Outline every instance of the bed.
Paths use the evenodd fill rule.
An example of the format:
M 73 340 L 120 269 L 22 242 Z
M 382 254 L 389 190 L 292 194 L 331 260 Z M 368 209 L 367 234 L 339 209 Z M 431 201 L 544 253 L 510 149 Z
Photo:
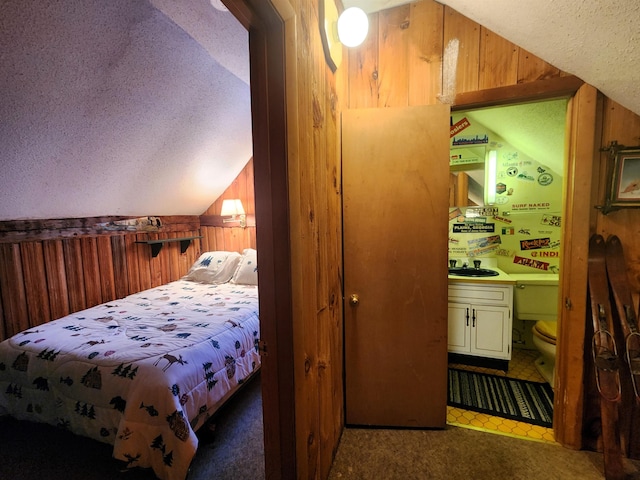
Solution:
M 127 468 L 150 467 L 160 479 L 185 479 L 199 442 L 195 433 L 219 407 L 260 368 L 258 346 L 260 331 L 258 314 L 257 263 L 255 250 L 247 249 L 241 254 L 234 252 L 207 252 L 202 254 L 182 279 L 78 312 L 22 332 L 0 343 L 0 415 L 8 414 L 18 419 L 46 423 L 113 445 L 113 457 L 126 463 Z

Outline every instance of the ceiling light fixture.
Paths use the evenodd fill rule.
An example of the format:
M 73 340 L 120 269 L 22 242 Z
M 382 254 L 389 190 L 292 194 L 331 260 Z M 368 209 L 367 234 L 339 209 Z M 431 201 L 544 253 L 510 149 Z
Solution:
M 228 10 L 228 8 L 223 4 L 222 0 L 210 0 L 211 5 L 216 9 L 223 12 L 227 12 Z
M 327 63 L 334 73 L 342 61 L 342 46 L 353 47 L 360 45 L 366 38 L 368 31 L 368 18 L 365 12 L 359 8 L 353 7 L 344 10 L 339 17 L 335 0 L 320 0 L 320 33 Z

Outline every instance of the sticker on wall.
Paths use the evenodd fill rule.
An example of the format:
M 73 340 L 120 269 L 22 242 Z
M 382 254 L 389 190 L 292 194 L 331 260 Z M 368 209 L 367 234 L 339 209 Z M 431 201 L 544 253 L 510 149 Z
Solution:
M 533 182 L 535 181 L 534 177 L 526 172 L 526 171 L 517 175 L 516 179 L 523 180 Z
M 539 270 L 548 271 L 550 264 L 546 262 L 541 261 L 530 258 L 521 257 L 516 255 L 513 260 L 513 264 L 521 265 L 537 269 Z
M 453 233 L 491 233 L 495 231 L 495 224 L 491 223 L 482 224 L 482 223 L 474 224 L 476 223 L 459 223 L 453 225 Z
M 546 225 L 557 227 L 561 227 L 561 216 L 554 215 L 550 215 L 544 214 L 546 215 L 543 215 L 541 220 L 541 224 Z
M 517 176 L 518 172 L 518 168 L 514 166 L 513 166 L 506 168 L 506 172 L 507 176 L 512 177 L 513 177 Z
M 450 120 L 450 138 L 452 138 L 457 134 L 467 128 L 471 125 L 469 121 L 466 117 L 465 117 L 460 120 L 454 124 L 452 123 L 453 121 L 451 117 Z
M 499 248 L 501 243 L 501 237 L 498 235 L 495 235 L 487 237 L 473 239 L 468 241 L 469 251 L 468 256 L 478 256 L 486 254 L 495 250 Z
M 505 248 L 498 248 L 492 252 L 494 256 L 508 257 L 512 257 L 515 255 L 515 251 L 512 251 Z
M 463 214 L 460 208 L 456 208 L 450 211 L 449 212 L 449 221 L 450 221 L 456 218 L 464 218 Z
M 512 224 L 512 220 L 506 217 L 495 215 L 491 218 L 494 220 L 499 221 L 506 224 Z
M 537 239 L 528 239 L 520 241 L 520 246 L 521 250 L 530 250 L 548 248 L 550 247 L 550 238 L 539 238 Z
M 477 135 L 465 137 L 466 136 L 457 137 L 453 137 L 452 146 L 475 145 L 483 144 L 487 144 L 489 139 L 488 140 L 488 135 L 485 134 L 484 136 Z
M 557 251 L 545 251 L 547 250 L 535 251 L 535 250 L 530 252 L 531 257 L 535 258 L 539 257 L 548 258 L 559 258 L 559 252 Z
M 511 205 L 512 210 L 516 211 L 539 210 L 545 210 L 550 209 L 551 204 L 548 202 L 533 203 L 529 202 L 530 203 L 515 203 Z
M 502 227 L 501 232 L 502 235 L 514 235 L 515 233 L 515 229 L 512 227 Z
M 529 229 L 521 228 L 518 231 L 519 234 L 531 235 L 530 231 Z
M 539 175 L 537 180 L 539 185 L 543 186 L 547 187 L 546 186 L 550 185 L 553 181 L 553 177 L 550 173 L 546 172 L 544 172 Z
M 466 212 L 466 217 L 490 217 L 494 216 L 498 214 L 498 209 L 495 207 L 486 207 L 484 208 L 468 208 Z

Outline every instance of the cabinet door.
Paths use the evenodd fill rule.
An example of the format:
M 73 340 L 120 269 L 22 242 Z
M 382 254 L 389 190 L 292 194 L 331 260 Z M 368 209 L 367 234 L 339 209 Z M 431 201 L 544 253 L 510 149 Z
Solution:
M 465 353 L 470 353 L 470 320 L 471 308 L 470 304 L 452 303 L 448 303 L 448 349 L 450 352 Z
M 471 305 L 472 328 L 471 329 L 471 353 L 477 355 L 510 359 L 511 353 L 510 345 L 511 341 L 510 328 L 510 311 L 509 307 L 475 305 Z

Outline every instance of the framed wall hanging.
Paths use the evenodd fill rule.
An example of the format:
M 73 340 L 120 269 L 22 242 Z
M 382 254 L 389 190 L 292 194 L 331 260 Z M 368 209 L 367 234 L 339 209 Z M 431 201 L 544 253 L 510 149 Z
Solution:
M 612 142 L 610 146 L 604 150 L 609 151 L 609 155 L 612 160 L 612 164 L 608 167 L 608 175 L 609 179 L 607 197 L 603 206 L 597 206 L 605 215 L 620 208 L 636 208 L 640 207 L 640 146 L 628 147 Z

